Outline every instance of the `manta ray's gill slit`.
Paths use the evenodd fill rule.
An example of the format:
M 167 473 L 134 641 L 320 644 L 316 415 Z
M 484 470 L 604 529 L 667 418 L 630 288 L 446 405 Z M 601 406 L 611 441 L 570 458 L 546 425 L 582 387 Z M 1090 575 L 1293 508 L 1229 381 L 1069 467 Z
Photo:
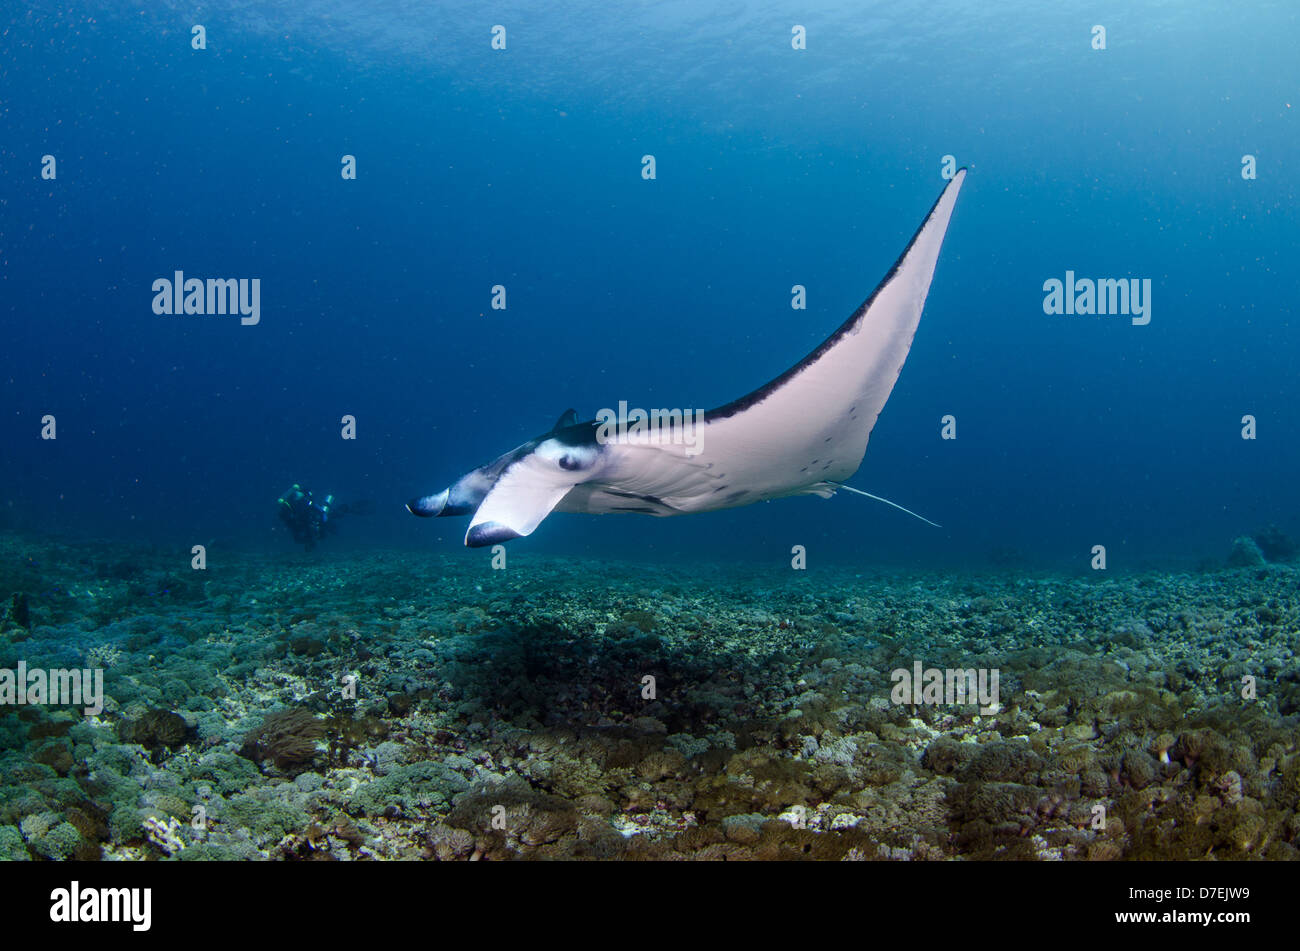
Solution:
M 654 504 L 664 504 L 660 498 L 654 495 L 642 494 L 611 488 L 607 488 L 605 491 L 623 498 L 645 501 Z

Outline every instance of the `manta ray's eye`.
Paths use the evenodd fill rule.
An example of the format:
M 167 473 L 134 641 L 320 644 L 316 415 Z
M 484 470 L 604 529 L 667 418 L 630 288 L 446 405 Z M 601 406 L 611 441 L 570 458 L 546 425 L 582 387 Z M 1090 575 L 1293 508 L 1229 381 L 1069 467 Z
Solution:
M 550 439 L 540 444 L 535 451 L 538 456 L 565 472 L 584 472 L 590 470 L 596 461 L 599 453 L 591 448 L 580 445 L 567 444 L 555 439 Z

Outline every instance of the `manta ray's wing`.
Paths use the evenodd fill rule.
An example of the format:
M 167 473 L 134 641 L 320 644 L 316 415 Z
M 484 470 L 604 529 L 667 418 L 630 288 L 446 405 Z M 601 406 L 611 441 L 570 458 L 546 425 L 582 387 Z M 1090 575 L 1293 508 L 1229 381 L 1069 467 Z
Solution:
M 698 435 L 698 452 L 688 457 L 680 445 L 661 445 L 660 471 L 671 469 L 670 458 L 697 474 L 702 466 L 711 478 L 705 480 L 661 471 L 658 477 L 668 491 L 661 492 L 642 486 L 639 492 L 681 513 L 737 506 L 788 495 L 808 494 L 831 495 L 837 483 L 851 476 L 862 463 L 870 433 L 897 380 L 915 334 L 953 209 L 966 172 L 961 168 L 945 188 L 902 255 L 868 299 L 829 338 L 797 365 L 749 395 L 707 413 Z M 686 491 L 672 491 L 672 483 L 682 484 Z

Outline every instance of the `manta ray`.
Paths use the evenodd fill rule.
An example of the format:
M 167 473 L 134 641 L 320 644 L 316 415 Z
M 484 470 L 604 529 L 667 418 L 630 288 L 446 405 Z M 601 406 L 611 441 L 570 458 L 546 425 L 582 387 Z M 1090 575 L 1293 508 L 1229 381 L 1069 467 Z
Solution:
M 966 169 L 956 171 L 897 261 L 864 303 L 816 349 L 789 370 L 745 396 L 710 411 L 670 418 L 660 427 L 610 426 L 607 419 L 580 422 L 574 409 L 564 413 L 552 429 L 466 474 L 445 490 L 407 502 L 408 511 L 422 517 L 472 515 L 464 541 L 470 547 L 492 545 L 531 534 L 552 511 L 596 514 L 631 513 L 670 516 L 729 508 L 782 497 L 808 494 L 828 498 L 840 488 L 877 498 L 841 483 L 859 469 L 873 428 L 909 353 Z

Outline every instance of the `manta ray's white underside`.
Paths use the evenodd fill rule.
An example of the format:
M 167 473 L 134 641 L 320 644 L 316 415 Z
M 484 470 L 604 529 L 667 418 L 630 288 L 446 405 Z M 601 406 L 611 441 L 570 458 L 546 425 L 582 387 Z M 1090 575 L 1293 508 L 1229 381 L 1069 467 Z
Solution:
M 952 178 L 897 263 L 864 304 L 816 350 L 786 373 L 745 397 L 706 413 L 686 443 L 659 429 L 598 437 L 598 424 L 564 417 L 555 429 L 471 473 L 444 492 L 407 504 L 418 515 L 473 514 L 465 543 L 479 546 L 530 534 L 551 511 L 598 513 L 629 512 L 674 515 L 732 507 L 800 493 L 828 496 L 861 465 L 871 431 L 898 378 L 916 331 L 946 231 L 966 172 L 963 168 Z

